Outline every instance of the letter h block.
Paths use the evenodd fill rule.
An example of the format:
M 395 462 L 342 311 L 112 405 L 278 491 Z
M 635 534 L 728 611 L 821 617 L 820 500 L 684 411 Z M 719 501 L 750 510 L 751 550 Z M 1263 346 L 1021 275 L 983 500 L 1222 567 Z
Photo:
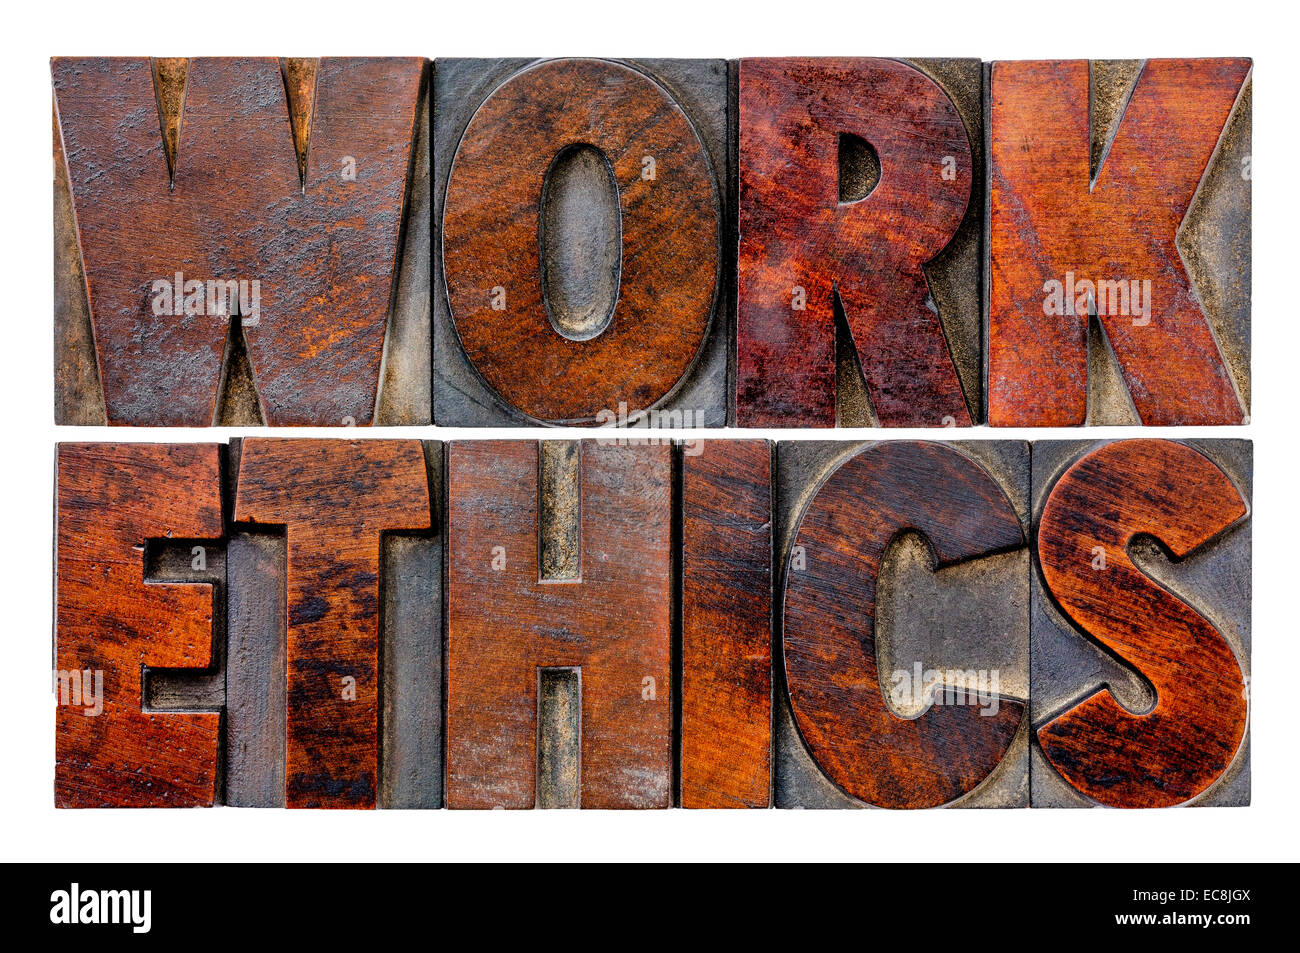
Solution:
M 446 804 L 452 808 L 663 808 L 671 806 L 672 723 L 670 649 L 672 467 L 670 446 L 603 446 L 597 442 L 474 441 L 449 444 L 448 464 Z

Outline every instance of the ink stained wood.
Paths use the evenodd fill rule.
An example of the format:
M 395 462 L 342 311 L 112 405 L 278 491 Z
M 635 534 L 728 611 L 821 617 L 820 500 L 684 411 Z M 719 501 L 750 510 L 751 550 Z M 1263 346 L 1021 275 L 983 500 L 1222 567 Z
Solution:
M 719 289 L 721 262 L 721 198 L 706 149 L 686 114 L 667 89 L 638 69 L 608 60 L 571 59 L 540 62 L 512 75 L 478 108 L 457 148 L 447 184 L 441 240 L 447 295 L 458 339 L 479 375 L 508 405 L 535 421 L 589 423 L 623 405 L 632 413 L 650 409 L 676 390 L 696 361 L 705 343 Z M 558 173 L 572 169 L 575 146 L 599 177 L 607 173 L 618 204 L 549 187 Z M 596 313 L 611 302 L 613 314 Z M 565 207 L 543 201 L 550 194 Z M 600 235 L 615 240 L 611 251 Z
M 1151 535 L 1180 559 L 1210 542 L 1247 515 L 1248 505 L 1237 488 L 1217 465 L 1192 447 L 1166 440 L 1131 440 L 1113 442 L 1083 456 L 1059 478 L 1044 506 L 1038 529 L 1038 553 L 1045 581 L 1058 603 L 1080 629 L 1139 671 L 1155 690 L 1155 705 L 1148 713 L 1129 712 L 1104 690 L 1088 697 L 1038 730 L 1038 741 L 1049 762 L 1073 786 L 1095 802 L 1116 807 L 1154 807 L 1181 804 L 1207 789 L 1231 764 L 1245 735 L 1247 704 L 1242 670 L 1228 643 L 1209 620 L 1136 568 L 1127 549 L 1136 536 Z M 1096 568 L 1097 546 L 1105 553 L 1105 569 Z
M 285 527 L 288 541 L 287 586 L 287 691 L 286 806 L 291 807 L 375 807 L 378 791 L 380 590 L 381 536 L 385 532 L 427 530 L 431 525 L 429 482 L 422 445 L 417 441 L 274 440 L 253 438 L 242 441 L 234 517 L 236 523 Z
M 259 282 L 258 313 L 240 316 L 264 421 L 273 425 L 336 425 L 372 422 L 397 258 L 418 98 L 426 64 L 423 59 L 345 58 L 280 62 L 273 58 L 203 58 L 152 62 L 145 58 L 58 58 L 51 65 L 62 148 L 73 205 L 107 423 L 146 426 L 205 426 L 215 423 L 234 306 L 208 294 L 207 281 Z M 179 274 L 183 285 L 172 290 L 183 314 L 159 314 L 155 282 L 175 283 Z M 251 312 L 251 283 L 243 306 Z
M 80 700 L 66 688 L 56 715 L 55 803 L 60 807 L 210 806 L 216 798 L 221 712 L 150 712 L 143 710 L 143 668 L 206 669 L 213 661 L 213 587 L 209 584 L 145 583 L 145 545 L 149 539 L 213 539 L 223 535 L 218 445 L 210 444 L 104 444 L 60 444 L 57 461 L 56 611 L 56 670 L 66 677 L 78 672 Z M 97 673 L 102 676 L 102 711 L 92 716 L 90 693 Z
M 917 68 L 894 60 L 849 58 L 741 59 L 739 70 L 739 235 L 736 412 L 739 426 L 834 426 L 836 422 L 836 298 L 841 302 L 875 413 L 884 426 L 970 425 L 971 419 L 940 319 L 931 303 L 923 266 L 945 249 L 964 217 L 971 192 L 972 156 L 968 135 L 957 108 L 940 86 Z M 860 200 L 842 202 L 839 189 L 841 133 L 857 136 L 873 148 L 880 166 L 876 187 Z
M 1094 312 L 1114 353 L 1138 417 L 1148 426 L 1242 424 L 1244 409 L 1175 240 L 1252 66 L 1248 59 L 1147 60 L 1094 171 L 1090 147 L 1090 85 L 1088 61 L 996 62 L 991 67 L 988 364 L 989 422 L 998 426 L 1063 426 L 1083 424 L 1088 410 L 1088 312 Z M 1135 282 L 1149 282 L 1149 314 L 1133 315 L 1133 298 L 1119 296 Z M 1064 314 L 1048 301 L 1049 281 L 1077 289 Z
M 526 441 L 459 441 L 448 446 L 446 804 L 451 808 L 533 808 L 538 799 L 538 777 L 550 774 L 537 760 L 540 669 L 577 668 L 580 674 L 580 805 L 584 808 L 662 808 L 671 807 L 672 730 L 670 648 L 672 466 L 669 446 L 606 446 L 583 440 L 578 464 L 580 499 L 570 500 L 571 518 L 581 519 L 579 579 L 544 580 L 539 555 L 539 444 Z
M 804 548 L 805 568 L 786 567 L 783 611 L 783 639 L 787 687 L 798 730 L 818 765 L 845 793 L 868 804 L 893 808 L 940 807 L 970 792 L 991 774 L 1005 755 L 1025 713 L 1024 703 L 1003 697 L 994 715 L 972 705 L 934 705 L 914 720 L 902 720 L 892 713 L 883 692 L 875 639 L 876 591 L 881 565 L 890 542 L 903 530 L 918 530 L 929 543 L 938 568 L 1023 546 L 1024 537 L 1013 507 L 993 478 L 969 458 L 940 444 L 902 441 L 873 444 L 844 462 L 819 487 L 799 519 L 794 545 Z
M 772 720 L 771 621 L 772 574 L 771 446 L 765 441 L 721 440 L 686 446 L 682 458 L 682 678 L 680 760 L 681 806 L 686 808 L 769 807 L 771 802 Z

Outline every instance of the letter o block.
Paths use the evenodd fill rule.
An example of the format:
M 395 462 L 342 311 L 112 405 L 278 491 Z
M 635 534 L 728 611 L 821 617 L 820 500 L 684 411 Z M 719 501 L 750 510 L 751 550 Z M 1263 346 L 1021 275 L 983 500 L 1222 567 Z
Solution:
M 725 168 L 725 63 L 699 61 L 633 65 L 590 58 L 523 63 L 452 61 L 439 68 L 437 137 L 441 233 L 434 412 L 443 425 L 592 424 L 669 412 L 662 425 L 720 425 L 725 422 L 725 322 L 715 319 L 726 303 L 721 240 L 726 224 L 724 193 L 714 169 Z

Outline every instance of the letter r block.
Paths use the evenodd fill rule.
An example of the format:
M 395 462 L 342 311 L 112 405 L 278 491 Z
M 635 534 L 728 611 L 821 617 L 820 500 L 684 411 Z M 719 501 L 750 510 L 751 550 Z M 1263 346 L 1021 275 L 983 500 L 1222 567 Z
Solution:
M 739 229 L 736 414 L 740 426 L 961 426 L 980 420 L 980 213 L 982 206 L 981 64 L 976 60 L 905 61 L 861 58 L 741 59 L 739 66 Z
M 672 468 L 670 446 L 603 446 L 598 442 L 463 441 L 449 444 L 448 458 L 447 641 L 447 806 L 457 808 L 577 806 L 596 808 L 665 808 L 671 805 L 672 721 L 670 651 Z

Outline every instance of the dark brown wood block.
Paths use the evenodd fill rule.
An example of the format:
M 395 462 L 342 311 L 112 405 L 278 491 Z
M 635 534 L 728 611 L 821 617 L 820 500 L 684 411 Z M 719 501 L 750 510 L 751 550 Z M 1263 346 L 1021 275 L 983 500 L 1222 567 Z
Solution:
M 996 667 L 981 677 L 978 659 L 997 658 L 995 643 L 1028 636 L 1027 600 L 1020 600 L 1023 615 L 990 639 L 988 615 L 979 598 L 955 606 L 953 611 L 978 620 L 977 641 L 964 641 L 960 669 L 972 669 L 977 679 L 958 686 L 940 679 L 931 692 L 918 659 L 904 658 L 895 644 L 890 654 L 894 666 L 885 666 L 878 629 L 882 621 L 881 581 L 891 547 L 902 534 L 918 533 L 927 549 L 929 568 L 944 573 L 982 565 L 972 580 L 987 592 L 1017 566 L 1014 562 L 993 566 L 1002 554 L 1010 555 L 1024 546 L 1021 519 L 1003 487 L 973 453 L 944 444 L 900 441 L 855 445 L 847 453 L 832 443 L 813 448 L 814 465 L 781 470 L 801 480 L 783 490 L 790 498 L 794 524 L 783 532 L 784 593 L 782 614 L 785 686 L 796 729 L 813 760 L 834 786 L 857 803 L 892 808 L 934 807 L 955 802 L 989 780 L 1006 756 L 1021 729 L 1026 703 L 1002 693 Z M 999 591 L 998 598 L 1016 601 L 1013 588 Z M 896 709 L 905 703 L 912 709 L 905 718 Z M 778 446 L 778 460 L 792 446 Z
M 284 526 L 287 537 L 287 691 L 286 804 L 290 807 L 375 807 L 378 792 L 380 599 L 381 541 L 385 532 L 431 528 L 429 483 L 423 447 L 416 441 L 377 441 L 247 439 L 242 442 L 234 518 L 243 528 Z
M 215 802 L 221 711 L 148 711 L 143 696 L 144 668 L 203 670 L 213 663 L 213 592 L 211 584 L 145 582 L 145 546 L 150 539 L 214 539 L 222 535 L 221 487 L 217 444 L 60 444 L 57 459 L 56 604 L 56 689 L 58 695 L 54 800 L 59 807 L 207 806 Z
M 412 381 L 384 381 L 391 392 L 424 390 L 424 414 L 412 413 L 410 393 L 386 395 L 396 422 L 428 421 L 427 298 L 410 292 L 429 280 L 427 236 L 406 236 L 416 258 L 403 255 L 402 229 L 408 192 L 427 229 L 427 189 L 411 159 L 421 123 L 426 61 L 416 58 L 235 59 L 58 58 L 51 65 L 57 115 L 56 249 L 80 260 L 56 262 L 58 340 L 81 345 L 59 364 L 61 422 L 203 426 L 218 423 L 290 425 L 370 424 L 375 418 L 389 321 L 401 331 L 389 341 L 389 367 L 407 367 L 406 350 L 425 348 Z M 407 326 L 424 322 L 424 338 Z M 101 392 L 94 394 L 93 362 Z
M 723 238 L 726 231 L 726 65 L 724 61 L 619 61 L 575 58 L 532 62 L 440 60 L 437 66 L 437 171 L 441 208 L 440 274 L 446 293 L 438 296 L 436 415 L 442 425 L 601 423 L 647 414 L 670 413 L 677 426 L 725 423 L 727 277 Z
M 1240 424 L 1246 419 L 1249 382 L 1250 162 L 1249 59 L 1176 59 L 1124 64 L 1078 61 L 996 62 L 990 68 L 988 379 L 989 423 L 1001 426 L 1063 426 L 1097 422 L 1166 425 Z
M 765 440 L 715 440 L 687 446 L 682 457 L 682 685 L 680 739 L 680 805 L 685 808 L 770 807 L 771 801 L 772 693 L 771 650 L 771 558 L 772 554 L 771 447 Z
M 1038 528 L 1038 558 L 1047 592 L 1073 625 L 1122 668 L 1099 687 L 1083 662 L 1037 635 L 1035 693 L 1051 691 L 1063 701 L 1036 726 L 1037 741 L 1047 765 L 1090 802 L 1117 807 L 1155 807 L 1182 804 L 1205 793 L 1241 756 L 1249 707 L 1243 665 L 1223 632 L 1185 600 L 1188 592 L 1227 626 L 1237 628 L 1249 605 L 1248 537 L 1245 562 L 1168 578 L 1170 560 L 1142 553 L 1144 541 L 1155 540 L 1174 562 L 1190 561 L 1200 550 L 1235 546 L 1230 534 L 1248 517 L 1248 500 L 1222 467 L 1198 448 L 1166 440 L 1128 440 L 1093 447 L 1065 461 L 1042 505 Z M 1245 594 L 1223 596 L 1224 577 L 1245 579 Z M 1227 612 L 1234 601 L 1245 608 Z M 1043 456 L 1061 457 L 1047 447 Z
M 671 806 L 672 724 L 670 649 L 672 466 L 670 446 L 606 446 L 583 440 L 576 454 L 548 454 L 549 466 L 577 468 L 576 481 L 543 476 L 540 444 L 526 441 L 461 441 L 448 446 L 446 803 L 451 808 L 525 808 L 579 804 L 585 808 L 665 808 Z M 577 576 L 546 574 L 544 567 L 567 567 L 570 560 L 543 557 L 545 549 L 578 543 Z M 556 513 L 543 535 L 538 490 L 543 485 L 560 496 L 546 505 Z M 539 764 L 539 738 L 552 759 Z M 573 717 L 574 694 L 580 694 L 578 719 Z M 572 745 L 572 731 L 581 730 L 580 746 Z M 578 521 L 576 538 L 565 525 Z
M 847 346 L 850 361 L 865 380 L 864 414 L 887 426 L 969 425 L 973 419 L 945 332 L 945 317 L 956 341 L 962 315 L 941 312 L 929 275 L 966 220 L 970 240 L 962 242 L 962 255 L 973 264 L 978 254 L 977 211 L 968 216 L 976 171 L 972 137 L 978 140 L 979 63 L 970 60 L 965 81 L 951 61 L 936 61 L 927 67 L 895 60 L 859 58 L 741 59 L 739 67 L 739 232 L 736 417 L 739 426 L 834 426 L 844 398 L 837 383 L 837 340 Z M 949 312 L 962 310 L 972 331 L 978 324 L 978 271 L 972 266 Z M 968 91 L 966 116 L 936 77 L 948 75 L 954 92 Z M 968 348 L 971 368 L 978 367 L 978 351 Z

